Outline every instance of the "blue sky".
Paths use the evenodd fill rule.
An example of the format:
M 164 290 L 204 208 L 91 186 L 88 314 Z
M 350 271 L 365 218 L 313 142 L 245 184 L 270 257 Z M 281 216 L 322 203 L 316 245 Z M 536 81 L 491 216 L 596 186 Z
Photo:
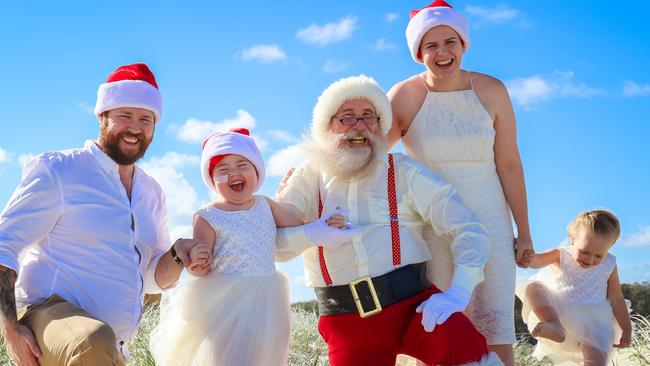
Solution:
M 155 73 L 164 97 L 163 119 L 157 128 L 155 139 L 141 166 L 159 180 L 167 194 L 172 236 L 188 235 L 193 211 L 211 198 L 199 174 L 200 141 L 212 131 L 237 125 L 250 128 L 262 148 L 269 175 L 261 193 L 272 195 L 283 172 L 302 158 L 293 146 L 308 125 L 315 99 L 326 86 L 341 77 L 363 73 L 372 76 L 387 90 L 398 81 L 423 70 L 410 59 L 404 35 L 409 9 L 423 7 L 428 1 L 332 1 L 322 2 L 263 2 L 185 1 L 37 2 L 4 4 L 0 17 L 0 198 L 3 206 L 19 181 L 22 162 L 40 152 L 76 147 L 97 136 L 98 126 L 92 113 L 98 85 L 119 65 L 145 61 Z M 462 63 L 466 69 L 490 74 L 506 82 L 516 110 L 519 142 L 527 182 L 532 232 L 536 250 L 545 250 L 564 242 L 566 225 L 581 210 L 602 207 L 613 209 L 622 220 L 623 236 L 612 252 L 618 257 L 622 281 L 650 281 L 650 193 L 650 71 L 650 25 L 647 21 L 650 5 L 642 0 L 617 3 L 592 1 L 550 2 L 528 1 L 451 1 L 470 20 L 472 44 Z M 313 298 L 312 292 L 304 286 L 300 260 L 280 266 L 291 277 L 293 301 Z

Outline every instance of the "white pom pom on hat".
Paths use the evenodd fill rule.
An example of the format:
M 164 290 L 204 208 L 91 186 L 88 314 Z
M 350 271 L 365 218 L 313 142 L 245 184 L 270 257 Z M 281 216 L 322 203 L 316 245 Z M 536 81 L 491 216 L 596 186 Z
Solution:
M 420 53 L 420 47 L 422 39 L 425 33 L 432 28 L 441 25 L 445 25 L 455 30 L 459 35 L 464 45 L 466 51 L 470 45 L 469 26 L 465 17 L 443 0 L 437 0 L 429 5 L 419 10 L 412 10 L 410 14 L 410 20 L 406 29 L 406 37 L 408 46 L 412 57 L 415 62 L 423 64 Z
M 362 75 L 343 78 L 329 85 L 321 94 L 313 110 L 313 115 L 311 127 L 311 134 L 313 138 L 322 143 L 327 141 L 326 136 L 330 135 L 329 128 L 331 119 L 339 109 L 343 103 L 349 100 L 360 99 L 365 99 L 372 103 L 380 120 L 379 123 L 382 135 L 386 135 L 389 131 L 392 125 L 392 111 L 390 103 L 387 96 L 378 84 L 373 78 Z
M 265 174 L 265 168 L 261 153 L 250 133 L 246 128 L 236 128 L 228 131 L 215 133 L 206 139 L 203 143 L 201 161 L 201 170 L 203 181 L 211 190 L 216 191 L 212 175 L 213 169 L 224 156 L 233 154 L 243 156 L 253 164 L 256 169 L 258 178 L 255 191 L 259 190 L 264 182 Z

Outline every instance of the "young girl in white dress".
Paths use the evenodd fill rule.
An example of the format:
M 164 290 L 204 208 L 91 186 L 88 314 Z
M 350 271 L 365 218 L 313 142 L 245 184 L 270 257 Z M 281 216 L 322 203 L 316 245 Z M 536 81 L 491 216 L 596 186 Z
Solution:
M 276 271 L 273 253 L 276 237 L 276 227 L 303 225 L 301 214 L 290 206 L 253 193 L 259 189 L 264 178 L 264 166 L 259 150 L 245 128 L 212 135 L 204 142 L 201 165 L 203 178 L 207 186 L 219 195 L 214 201 L 198 210 L 194 216 L 193 229 L 194 238 L 206 243 L 194 247 L 189 255 L 192 263 L 187 269 L 193 276 L 163 296 L 159 326 L 151 334 L 150 346 L 157 365 L 234 366 L 278 366 L 287 364 L 290 329 L 289 285 L 286 276 Z M 344 216 L 334 215 L 323 221 L 331 226 L 344 227 Z
M 603 366 L 607 364 L 613 347 L 626 347 L 630 345 L 632 328 L 627 306 L 622 293 L 614 255 L 608 253 L 620 234 L 620 225 L 615 215 L 605 210 L 596 210 L 580 213 L 567 228 L 571 245 L 554 249 L 536 255 L 531 262 L 531 268 L 544 268 L 527 281 L 518 284 L 516 294 L 523 301 L 522 317 L 532 334 L 538 341 L 534 354 L 539 359 L 548 356 L 556 364 L 561 362 L 594 366 Z

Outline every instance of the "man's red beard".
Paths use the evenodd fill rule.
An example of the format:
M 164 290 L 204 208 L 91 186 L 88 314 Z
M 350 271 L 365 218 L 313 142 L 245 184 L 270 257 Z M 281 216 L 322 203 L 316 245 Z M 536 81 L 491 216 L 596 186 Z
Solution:
M 131 165 L 143 157 L 148 147 L 152 141 L 153 137 L 148 141 L 144 133 L 134 134 L 125 131 L 112 135 L 108 132 L 107 123 L 102 123 L 100 128 L 99 143 L 101 149 L 119 165 Z M 132 137 L 138 139 L 139 148 L 137 153 L 128 155 L 121 150 L 119 146 L 120 142 L 125 137 Z

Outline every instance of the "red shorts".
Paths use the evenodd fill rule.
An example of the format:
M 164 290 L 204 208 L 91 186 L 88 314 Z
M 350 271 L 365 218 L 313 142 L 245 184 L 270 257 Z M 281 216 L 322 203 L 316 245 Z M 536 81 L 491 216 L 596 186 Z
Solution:
M 422 315 L 414 310 L 432 294 L 440 292 L 434 285 L 430 288 L 414 296 L 387 307 L 377 314 L 364 319 L 355 313 L 320 317 L 318 326 L 319 332 L 328 346 L 329 359 L 332 366 L 394 366 L 398 354 L 409 355 L 430 365 L 457 365 L 478 361 L 488 353 L 486 340 L 475 328 L 467 317 L 461 313 L 454 313 L 443 325 L 437 325 L 433 332 L 426 332 L 421 323 Z

